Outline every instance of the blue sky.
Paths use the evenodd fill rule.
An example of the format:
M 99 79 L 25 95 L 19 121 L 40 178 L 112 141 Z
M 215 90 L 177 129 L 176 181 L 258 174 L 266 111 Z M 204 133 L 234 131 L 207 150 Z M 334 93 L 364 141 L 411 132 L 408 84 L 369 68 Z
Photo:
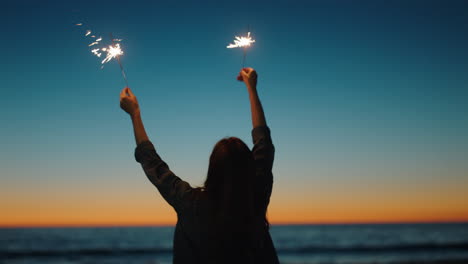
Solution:
M 468 150 L 468 7 L 465 1 L 322 1 L 225 2 L 155 1 L 149 4 L 139 0 L 123 3 L 110 1 L 36 2 L 9 2 L 1 11 L 2 35 L 2 109 L 0 136 L 1 191 L 10 201 L 41 187 L 51 193 L 70 188 L 78 197 L 88 191 L 90 184 L 104 191 L 109 181 L 117 181 L 119 192 L 144 175 L 133 159 L 134 142 L 129 117 L 119 108 L 118 95 L 125 85 L 116 62 L 110 62 L 101 71 L 100 60 L 90 53 L 83 30 L 90 29 L 106 38 L 110 31 L 123 40 L 124 55 L 122 60 L 131 88 L 138 97 L 149 136 L 161 154 L 176 173 L 194 185 L 201 185 L 205 177 L 209 154 L 214 144 L 224 136 L 236 136 L 251 144 L 250 133 L 251 125 L 247 93 L 244 86 L 235 80 L 242 63 L 242 50 L 225 49 L 235 35 L 244 34 L 249 25 L 256 42 L 248 51 L 246 65 L 256 68 L 260 76 L 258 88 L 277 149 L 275 168 L 276 190 L 281 194 L 291 193 L 290 202 L 313 198 L 306 189 L 325 189 L 330 193 L 341 191 L 332 186 L 348 185 L 351 193 L 362 190 L 354 185 L 369 184 L 378 190 L 394 184 L 386 196 L 410 186 L 407 192 L 420 193 L 421 201 L 437 188 L 445 188 L 441 195 L 455 194 L 452 203 L 458 200 L 468 183 L 466 159 Z M 150 182 L 141 181 L 141 188 Z M 73 26 L 81 21 L 82 27 Z

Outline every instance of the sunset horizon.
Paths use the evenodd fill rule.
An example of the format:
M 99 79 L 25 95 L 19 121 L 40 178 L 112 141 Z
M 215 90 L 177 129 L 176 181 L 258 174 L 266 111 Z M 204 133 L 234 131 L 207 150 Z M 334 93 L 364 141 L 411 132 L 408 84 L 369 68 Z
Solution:
M 75 220 L 72 213 L 62 212 L 62 219 L 53 219 L 43 218 L 39 220 L 32 215 L 24 219 L 3 217 L 0 221 L 0 228 L 59 227 L 114 227 L 175 226 L 177 219 L 176 215 L 169 209 L 162 211 L 168 214 L 162 217 L 160 212 L 155 211 L 150 213 L 142 211 L 139 215 L 145 215 L 148 217 L 143 219 L 129 216 L 124 217 L 120 216 L 121 220 L 115 220 L 119 215 L 113 215 L 106 218 L 99 218 L 95 215 L 91 215 L 87 218 L 83 217 L 83 214 L 76 214 L 77 218 L 82 220 Z M 289 213 L 282 217 L 274 212 L 270 212 L 266 215 L 271 225 L 336 225 L 359 224 L 420 224 L 443 223 L 468 223 L 468 214 L 464 213 L 457 214 L 455 213 L 442 215 L 430 213 L 422 214 L 393 215 L 391 214 L 377 216 L 370 214 L 366 215 L 360 214 L 352 217 L 347 214 L 341 213 L 336 213 L 333 215 L 317 215 L 309 220 L 298 217 L 294 218 Z M 157 219 L 163 219 L 162 221 Z

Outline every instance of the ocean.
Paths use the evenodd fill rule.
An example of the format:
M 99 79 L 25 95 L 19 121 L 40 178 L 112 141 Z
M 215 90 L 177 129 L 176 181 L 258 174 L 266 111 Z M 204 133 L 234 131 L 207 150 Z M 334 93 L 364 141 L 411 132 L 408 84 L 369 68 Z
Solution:
M 400 224 L 294 225 L 272 225 L 270 230 L 281 264 L 313 264 L 317 263 L 342 264 L 360 263 L 364 264 L 417 263 L 468 263 L 468 222 L 458 224 Z M 99 228 L 8 228 L 0 229 L 0 263 L 7 263 L 11 264 L 24 263 L 38 264 L 61 263 L 75 264 L 80 263 L 125 263 L 164 264 L 172 262 L 172 249 L 173 227 L 103 227 Z

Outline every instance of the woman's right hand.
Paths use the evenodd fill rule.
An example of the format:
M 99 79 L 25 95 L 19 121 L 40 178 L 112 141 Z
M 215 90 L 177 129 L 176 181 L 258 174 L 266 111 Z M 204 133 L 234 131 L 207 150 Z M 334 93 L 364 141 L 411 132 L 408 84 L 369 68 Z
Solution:
M 257 82 L 257 75 L 256 71 L 252 68 L 243 68 L 239 73 L 237 80 L 242 81 L 245 83 L 248 88 L 256 88 Z
M 130 89 L 131 88 L 126 87 L 121 91 L 120 96 L 120 107 L 132 117 L 139 114 L 140 112 L 139 105 L 136 97 Z

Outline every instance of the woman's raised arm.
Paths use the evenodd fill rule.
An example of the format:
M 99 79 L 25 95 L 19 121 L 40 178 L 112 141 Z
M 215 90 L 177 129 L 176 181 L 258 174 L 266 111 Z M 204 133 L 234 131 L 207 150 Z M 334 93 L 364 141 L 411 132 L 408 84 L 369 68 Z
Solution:
M 139 105 L 136 97 L 131 90 L 127 87 L 125 87 L 120 94 L 120 107 L 131 116 L 134 132 L 135 140 L 137 145 L 145 141 L 150 141 L 147 135 L 142 121 L 141 116 Z
M 185 199 L 192 193 L 193 188 L 186 182 L 182 180 L 171 171 L 168 166 L 157 153 L 153 145 L 149 140 L 147 135 L 141 118 L 139 105 L 136 97 L 128 87 L 125 87 L 120 94 L 120 107 L 131 116 L 135 138 L 137 146 L 135 150 L 135 160 L 140 163 L 147 177 L 159 191 L 165 200 L 178 212 L 186 206 L 189 199 Z
M 253 128 L 261 126 L 266 126 L 266 122 L 264 112 L 256 89 L 257 83 L 257 75 L 256 71 L 252 68 L 244 68 L 239 72 L 238 80 L 243 81 L 247 88 L 249 95 L 251 110 Z
M 238 80 L 243 81 L 247 87 L 249 94 L 251 108 L 252 122 L 253 126 L 252 135 L 254 146 L 252 150 L 256 168 L 255 186 L 257 198 L 256 199 L 256 207 L 265 212 L 269 202 L 273 184 L 273 176 L 272 171 L 275 149 L 271 139 L 270 131 L 266 124 L 264 113 L 256 88 L 257 82 L 257 74 L 255 70 L 251 68 L 243 68 L 238 76 Z

